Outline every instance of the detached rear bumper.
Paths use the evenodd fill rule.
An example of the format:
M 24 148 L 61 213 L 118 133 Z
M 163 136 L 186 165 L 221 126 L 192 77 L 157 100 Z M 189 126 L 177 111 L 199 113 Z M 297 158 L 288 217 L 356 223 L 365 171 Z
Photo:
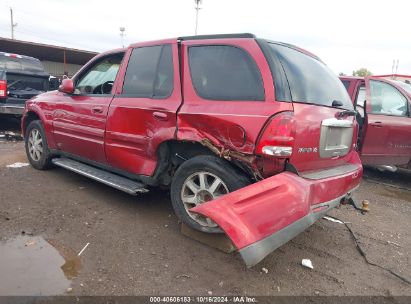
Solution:
M 250 245 L 243 248 L 239 251 L 246 265 L 250 267 L 257 264 L 267 255 L 289 241 L 308 228 L 319 219 L 323 217 L 327 212 L 333 208 L 337 207 L 346 196 L 345 195 L 331 201 L 315 205 L 312 206 L 310 212 L 305 216 L 297 220 L 291 224 L 276 232 Z M 319 210 L 321 211 L 314 211 Z
M 270 253 L 302 232 L 333 208 L 339 205 L 341 201 L 347 197 L 358 187 L 362 174 L 362 167 L 357 156 L 354 163 L 326 174 L 316 174 L 310 178 L 299 176 L 290 172 L 284 172 L 228 194 L 220 198 L 197 206 L 190 210 L 208 217 L 214 221 L 225 231 L 239 251 L 247 266 L 251 267 L 259 262 Z

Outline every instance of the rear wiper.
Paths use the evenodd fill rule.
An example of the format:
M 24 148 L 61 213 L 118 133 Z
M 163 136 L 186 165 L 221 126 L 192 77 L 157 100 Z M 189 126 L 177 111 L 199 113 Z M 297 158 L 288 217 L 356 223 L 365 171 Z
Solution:
M 339 107 L 343 106 L 343 102 L 342 102 L 338 100 L 333 100 L 332 105 L 332 107 Z

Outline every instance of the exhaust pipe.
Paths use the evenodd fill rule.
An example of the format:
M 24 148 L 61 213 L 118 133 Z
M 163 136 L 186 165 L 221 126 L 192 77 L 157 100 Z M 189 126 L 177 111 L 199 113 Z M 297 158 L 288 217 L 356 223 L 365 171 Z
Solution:
M 398 168 L 396 166 L 386 165 L 380 165 L 376 167 L 379 171 L 385 171 L 396 172 Z

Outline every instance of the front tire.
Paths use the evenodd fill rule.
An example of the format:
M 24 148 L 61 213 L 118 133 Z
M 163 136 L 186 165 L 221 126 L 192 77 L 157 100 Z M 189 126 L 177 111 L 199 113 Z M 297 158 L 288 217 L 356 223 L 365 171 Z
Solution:
M 186 161 L 179 167 L 174 176 L 171 185 L 171 198 L 173 207 L 176 214 L 179 219 L 193 229 L 204 232 L 211 233 L 220 233 L 223 231 L 212 220 L 203 216 L 189 211 L 189 210 L 197 205 L 214 199 L 250 184 L 250 180 L 244 175 L 237 170 L 228 162 L 223 159 L 213 156 L 206 155 L 192 158 Z
M 51 155 L 50 151 L 48 147 L 47 140 L 45 133 L 44 128 L 40 120 L 33 120 L 28 126 L 25 133 L 25 144 L 26 154 L 29 161 L 31 165 L 35 168 L 40 170 L 44 170 L 50 168 L 51 164 Z

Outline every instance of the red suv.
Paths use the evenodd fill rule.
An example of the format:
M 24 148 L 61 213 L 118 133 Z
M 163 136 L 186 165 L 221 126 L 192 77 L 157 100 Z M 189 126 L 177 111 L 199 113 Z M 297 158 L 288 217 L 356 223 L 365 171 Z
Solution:
M 71 170 L 132 194 L 146 191 L 147 186 L 170 186 L 172 204 L 178 217 L 190 227 L 205 232 L 216 233 L 224 231 L 238 248 L 247 265 L 254 265 L 269 253 L 301 232 L 332 208 L 340 204 L 359 184 L 363 170 L 358 155 L 354 148 L 357 130 L 352 103 L 341 81 L 314 55 L 293 45 L 260 39 L 250 34 L 219 35 L 186 37 L 134 44 L 125 49 L 114 50 L 98 55 L 87 64 L 71 79 L 65 79 L 59 90 L 42 94 L 27 102 L 22 124 L 28 158 L 33 167 L 43 170 L 53 164 Z

